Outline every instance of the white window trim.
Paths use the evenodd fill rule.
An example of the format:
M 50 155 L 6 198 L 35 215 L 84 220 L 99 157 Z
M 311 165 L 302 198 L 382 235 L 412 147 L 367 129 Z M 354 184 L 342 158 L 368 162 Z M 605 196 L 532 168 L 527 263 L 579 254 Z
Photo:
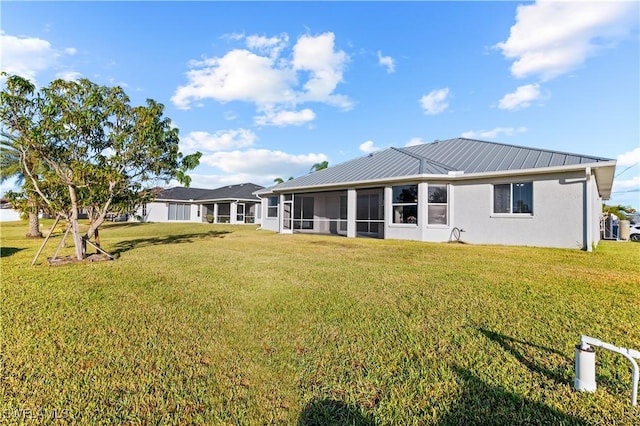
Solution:
M 519 181 L 514 181 L 494 183 L 491 184 L 490 197 L 490 209 L 491 211 L 489 217 L 492 218 L 507 218 L 530 219 L 534 218 L 535 205 L 535 201 L 533 183 L 535 183 L 531 180 L 517 180 Z M 507 213 L 497 213 L 493 211 L 494 207 L 495 185 L 504 185 L 509 184 L 511 193 L 510 192 L 511 204 L 510 208 L 513 209 L 513 184 L 517 184 L 520 183 L 532 183 L 531 204 L 531 213 L 515 213 L 511 212 Z

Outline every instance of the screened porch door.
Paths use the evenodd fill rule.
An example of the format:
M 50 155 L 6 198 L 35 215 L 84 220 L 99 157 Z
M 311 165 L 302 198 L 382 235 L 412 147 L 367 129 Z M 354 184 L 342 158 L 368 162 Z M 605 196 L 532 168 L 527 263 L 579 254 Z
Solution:
M 363 237 L 384 238 L 384 195 L 382 188 L 365 190 L 358 190 L 357 196 L 356 221 L 356 235 Z
M 236 217 L 236 223 L 244 223 L 245 219 L 245 204 L 243 203 L 239 203 L 237 204 Z

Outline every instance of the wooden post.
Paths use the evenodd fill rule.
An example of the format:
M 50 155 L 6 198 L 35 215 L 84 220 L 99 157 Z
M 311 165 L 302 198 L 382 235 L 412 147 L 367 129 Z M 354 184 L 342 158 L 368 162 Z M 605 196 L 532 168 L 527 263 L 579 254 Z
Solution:
M 60 219 L 60 215 L 58 215 L 51 228 L 47 236 L 40 247 L 33 260 L 30 266 L 34 266 L 34 264 L 44 248 L 44 247 L 51 236 Z

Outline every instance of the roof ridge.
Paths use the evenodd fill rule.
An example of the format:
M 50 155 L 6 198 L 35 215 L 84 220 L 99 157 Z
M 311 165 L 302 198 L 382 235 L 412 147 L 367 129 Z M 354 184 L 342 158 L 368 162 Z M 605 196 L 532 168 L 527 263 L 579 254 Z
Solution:
M 441 167 L 449 171 L 455 171 L 455 168 L 445 164 L 436 161 L 418 154 L 408 151 L 403 148 L 391 147 L 391 149 L 412 157 L 417 159 L 421 161 L 420 168 L 420 174 L 424 173 L 423 168 L 423 162 L 425 161 L 431 164 L 436 166 Z

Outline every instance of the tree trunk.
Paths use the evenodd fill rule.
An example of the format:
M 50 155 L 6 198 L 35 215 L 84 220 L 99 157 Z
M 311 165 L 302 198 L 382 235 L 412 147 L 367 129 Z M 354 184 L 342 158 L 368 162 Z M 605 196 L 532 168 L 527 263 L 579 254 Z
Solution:
M 78 222 L 79 210 L 77 198 L 77 194 L 75 186 L 68 186 L 70 196 L 71 206 L 71 215 L 69 219 L 71 226 L 71 230 L 73 234 L 73 239 L 75 247 L 76 258 L 79 260 L 83 260 L 86 249 L 82 235 L 80 233 L 79 224 Z
M 38 214 L 30 211 L 28 214 L 29 225 L 28 232 L 26 235 L 27 238 L 42 238 L 42 234 L 39 229 L 39 219 Z

